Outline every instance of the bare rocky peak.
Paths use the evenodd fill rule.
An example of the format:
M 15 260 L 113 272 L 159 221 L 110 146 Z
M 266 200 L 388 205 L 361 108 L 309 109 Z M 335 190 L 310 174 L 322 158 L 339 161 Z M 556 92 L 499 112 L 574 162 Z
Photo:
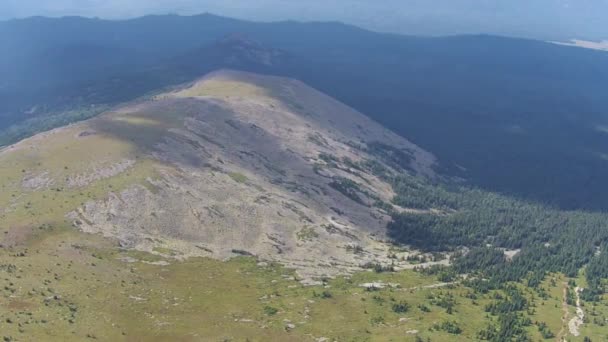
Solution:
M 125 247 L 184 258 L 202 256 L 224 259 L 239 255 L 254 255 L 264 260 L 278 261 L 297 269 L 303 280 L 349 272 L 368 262 L 392 263 L 400 261 L 388 258 L 390 245 L 386 243 L 385 228 L 390 219 L 388 210 L 408 210 L 390 205 L 394 192 L 386 179 L 395 173 L 408 172 L 431 178 L 435 157 L 343 104 L 295 80 L 224 70 L 208 75 L 196 82 L 150 100 L 127 106 L 85 122 L 32 138 L 29 143 L 68 133 L 77 145 L 88 141 L 119 141 L 129 146 L 124 153 L 70 177 L 41 170 L 36 174 L 28 174 L 23 183 L 32 189 L 32 180 L 41 179 L 36 185 L 57 184 L 67 178 L 65 186 L 85 189 L 107 178 L 136 173 L 143 169 L 154 175 L 110 193 L 103 200 L 91 200 L 67 215 L 79 229 L 117 239 Z

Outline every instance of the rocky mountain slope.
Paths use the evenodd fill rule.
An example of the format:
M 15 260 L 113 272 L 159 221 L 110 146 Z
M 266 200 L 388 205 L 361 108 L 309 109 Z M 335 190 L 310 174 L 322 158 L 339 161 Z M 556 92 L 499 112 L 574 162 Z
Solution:
M 366 263 L 389 263 L 389 247 L 385 232 L 390 210 L 407 210 L 390 204 L 394 193 L 382 174 L 398 172 L 409 172 L 433 178 L 434 156 L 346 106 L 294 80 L 224 70 L 213 73 L 193 83 L 149 99 L 136 102 L 86 121 L 41 134 L 0 151 L 0 217 L 11 228 L 4 238 L 4 244 L 13 244 L 37 226 L 66 221 L 85 232 L 99 234 L 116 240 L 124 247 L 179 258 L 202 256 L 224 259 L 237 255 L 255 255 L 265 260 L 275 260 L 297 269 L 303 279 L 348 272 Z

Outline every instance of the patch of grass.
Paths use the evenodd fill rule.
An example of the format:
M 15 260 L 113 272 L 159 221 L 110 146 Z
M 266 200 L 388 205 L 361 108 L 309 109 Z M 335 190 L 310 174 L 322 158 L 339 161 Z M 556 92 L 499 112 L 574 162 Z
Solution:
M 228 174 L 235 182 L 243 184 L 247 182 L 248 180 L 247 176 L 244 175 L 244 174 L 236 172 L 232 172 Z
M 174 250 L 168 248 L 160 247 L 154 247 L 153 250 L 154 252 L 165 255 L 170 256 L 175 256 L 180 254 L 180 253 Z
M 225 79 L 221 79 L 209 79 L 202 82 L 198 82 L 187 88 L 172 94 L 170 96 L 179 97 L 198 97 L 203 96 L 226 97 L 244 97 L 269 96 L 268 91 L 264 88 L 248 82 Z
M 557 333 L 561 330 L 563 325 L 562 318 L 563 283 L 568 281 L 565 277 L 555 274 L 557 275 L 549 275 L 545 281 L 541 283 L 540 288 L 543 288 L 546 293 L 545 299 L 537 293 L 534 294 L 535 298 L 535 305 L 533 308 L 531 317 L 532 321 L 544 322 L 550 331 Z M 540 338 L 542 337 L 537 328 L 534 327 L 530 329 L 530 335 Z M 555 281 L 551 281 L 551 279 L 555 279 Z

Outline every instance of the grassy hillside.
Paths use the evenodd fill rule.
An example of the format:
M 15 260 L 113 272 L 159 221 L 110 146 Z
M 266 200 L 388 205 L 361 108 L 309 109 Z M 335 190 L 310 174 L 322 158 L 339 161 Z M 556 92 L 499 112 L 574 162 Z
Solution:
M 479 332 L 490 326 L 500 325 L 498 317 L 486 313 L 486 306 L 499 301 L 506 292 L 497 289 L 483 294 L 460 284 L 446 285 L 434 276 L 408 271 L 393 273 L 362 272 L 351 277 L 329 280 L 322 286 L 303 286 L 294 279 L 294 273 L 274 265 L 259 264 L 253 258 L 238 258 L 228 262 L 198 259 L 179 262 L 174 259 L 122 250 L 108 240 L 76 232 L 70 227 L 51 225 L 35 230 L 21 246 L 0 251 L 2 294 L 0 309 L 2 335 L 15 341 L 60 339 L 68 341 L 97 340 L 195 341 L 199 340 L 262 341 L 296 340 L 309 341 L 325 337 L 329 340 L 352 341 L 415 341 L 417 337 L 434 341 L 450 340 L 477 340 Z M 582 341 L 582 336 L 590 336 L 594 340 L 602 340 L 608 332 L 601 321 L 608 313 L 606 302 L 585 306 L 591 321 L 583 325 L 579 338 L 571 337 L 564 323 L 573 317 L 573 306 L 564 303 L 563 292 L 568 280 L 559 275 L 549 275 L 538 291 L 518 285 L 528 302 L 520 316 L 531 320 L 523 328 L 535 341 L 541 338 L 537 322 L 545 322 L 550 333 L 567 335 L 570 341 Z M 361 286 L 368 283 L 378 284 L 368 290 Z
M 419 336 L 425 341 L 462 340 L 479 340 L 480 332 L 492 327 L 501 328 L 500 316 L 487 313 L 489 305 L 508 297 L 505 290 L 480 291 L 458 283 L 449 286 L 435 276 L 411 271 L 389 273 L 362 272 L 349 277 L 330 280 L 319 286 L 303 286 L 292 271 L 244 257 L 225 262 L 203 259 L 181 261 L 156 255 L 126 251 L 103 238 L 75 232 L 73 228 L 60 225 L 47 225 L 31 233 L 19 246 L 0 251 L 1 293 L 0 312 L 2 336 L 11 341 L 46 340 L 182 341 L 215 340 L 242 341 L 272 341 L 289 340 L 314 341 L 324 337 L 331 341 L 416 341 Z M 570 341 L 582 341 L 585 336 L 600 342 L 608 333 L 604 321 L 608 314 L 608 300 L 584 304 L 586 319 L 577 338 L 570 333 L 567 323 L 575 316 L 575 305 L 568 305 L 564 293 L 570 279 L 551 274 L 536 289 L 514 283 L 526 300 L 525 307 L 517 313 L 521 328 L 533 341 L 544 340 L 538 326 L 545 324 L 546 340 L 554 340 L 556 336 L 564 336 Z M 584 278 L 573 278 L 578 284 L 584 286 Z M 362 285 L 376 283 L 368 289 Z

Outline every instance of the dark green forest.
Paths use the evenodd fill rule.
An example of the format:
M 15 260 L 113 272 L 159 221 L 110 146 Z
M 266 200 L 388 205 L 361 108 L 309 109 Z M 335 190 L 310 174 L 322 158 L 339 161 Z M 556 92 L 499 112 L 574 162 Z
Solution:
M 397 194 L 392 202 L 402 207 L 420 209 L 416 212 L 397 212 L 389 209 L 394 220 L 388 225 L 389 234 L 396 244 L 409 246 L 430 253 L 449 251 L 453 252 L 453 261 L 450 267 L 438 266 L 418 269 L 423 273 L 437 276 L 439 281 L 450 282 L 458 279 L 459 275 L 466 275 L 462 283 L 473 290 L 469 297 L 474 301 L 478 295 L 493 295 L 493 301 L 482 309 L 494 320 L 476 334 L 479 340 L 498 342 L 507 341 L 532 341 L 528 331 L 528 327 L 535 326 L 544 339 L 552 339 L 557 335 L 543 322 L 532 322 L 528 316 L 535 310 L 534 305 L 527 300 L 521 285 L 542 299 L 548 295 L 541 283 L 558 272 L 576 279 L 583 270 L 588 285 L 581 291 L 580 298 L 586 302 L 600 302 L 607 292 L 608 268 L 608 214 L 579 210 L 568 211 L 495 193 L 461 184 L 453 179 L 443 179 L 432 182 L 425 178 L 417 177 L 403 169 L 396 176 L 382 169 L 376 169 L 376 174 L 392 182 Z M 568 305 L 575 305 L 573 280 L 566 288 Z M 394 159 L 383 153 L 375 154 L 389 163 Z M 507 251 L 514 252 L 507 257 Z M 371 170 L 374 165 L 366 165 Z M 447 302 L 446 310 L 451 310 Z
M 365 169 L 390 182 L 397 193 L 392 202 L 397 206 L 419 210 L 399 211 L 385 203 L 374 203 L 392 215 L 392 221 L 388 226 L 389 235 L 398 247 L 406 246 L 429 254 L 431 259 L 447 251 L 451 252 L 452 260 L 450 267 L 437 265 L 417 270 L 422 273 L 436 276 L 439 281 L 447 283 L 460 282 L 472 291 L 468 297 L 474 302 L 478 296 L 491 296 L 492 302 L 482 308 L 493 321 L 477 333 L 477 339 L 491 341 L 531 341 L 529 330 L 533 325 L 545 339 L 555 338 L 555 333 L 543 322 L 531 321 L 529 315 L 535 311 L 535 304 L 530 302 L 530 296 L 546 299 L 548 295 L 545 281 L 549 280 L 552 287 L 556 287 L 555 274 L 563 274 L 571 278 L 565 291 L 568 305 L 576 305 L 574 280 L 584 275 L 586 282 L 580 294 L 581 299 L 592 307 L 601 301 L 608 288 L 608 214 L 581 210 L 565 210 L 492 192 L 465 184 L 454 178 L 439 178 L 432 180 L 418 176 L 406 167 L 411 158 L 407 150 L 397 151 L 387 146 L 373 143 L 366 147 L 355 146 L 375 155 L 397 172 L 392 171 L 379 163 L 366 161 L 357 163 L 347 160 L 340 161 L 355 169 Z M 376 272 L 393 272 L 392 266 L 369 265 Z M 448 298 L 443 298 L 438 305 L 451 312 L 453 305 Z M 325 160 L 338 161 L 326 155 Z M 420 260 L 418 255 L 411 260 Z
M 390 235 L 395 241 L 427 251 L 452 251 L 457 254 L 452 268 L 458 273 L 472 273 L 488 279 L 484 287 L 498 288 L 511 281 L 528 280 L 529 284 L 538 284 L 547 273 L 560 272 L 574 278 L 586 266 L 585 274 L 589 285 L 583 296 L 588 300 L 598 300 L 598 295 L 606 292 L 605 283 L 601 280 L 608 278 L 608 214 L 582 211 L 566 211 L 452 183 L 431 184 L 426 180 L 402 174 L 393 180 L 397 193 L 394 203 L 404 207 L 422 209 L 439 209 L 439 212 L 417 213 L 393 213 L 393 221 L 389 226 Z M 510 261 L 506 258 L 505 251 L 518 251 Z

